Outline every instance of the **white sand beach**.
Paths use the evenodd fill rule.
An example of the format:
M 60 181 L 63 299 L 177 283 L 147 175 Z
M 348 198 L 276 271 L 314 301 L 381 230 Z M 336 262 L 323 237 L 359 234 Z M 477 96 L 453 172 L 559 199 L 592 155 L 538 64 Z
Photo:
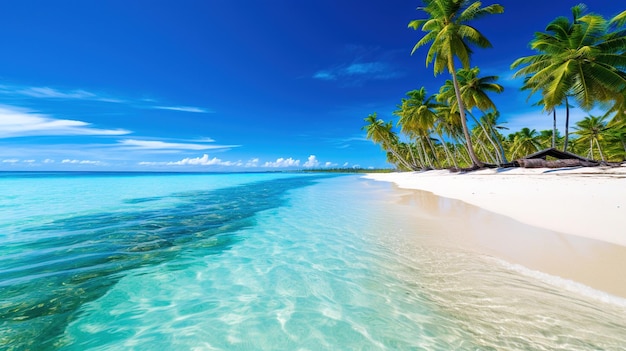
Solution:
M 464 201 L 490 211 L 507 216 L 524 223 L 564 233 L 626 246 L 626 167 L 606 168 L 592 167 L 569 169 L 527 169 L 521 168 L 499 169 L 488 169 L 465 173 L 452 173 L 446 170 L 419 172 L 389 173 L 375 173 L 364 176 L 370 179 L 393 182 L 402 188 L 428 191 L 440 196 Z
M 399 188 L 427 191 L 408 196 L 411 202 L 419 211 L 430 212 L 426 214 L 445 223 L 440 235 L 446 235 L 452 245 L 464 246 L 527 268 L 580 283 L 622 298 L 626 298 L 626 277 L 621 269 L 626 266 L 626 167 L 611 168 L 541 169 L 488 169 L 465 173 L 451 173 L 447 170 L 439 171 L 367 174 L 365 178 L 380 181 L 394 182 Z

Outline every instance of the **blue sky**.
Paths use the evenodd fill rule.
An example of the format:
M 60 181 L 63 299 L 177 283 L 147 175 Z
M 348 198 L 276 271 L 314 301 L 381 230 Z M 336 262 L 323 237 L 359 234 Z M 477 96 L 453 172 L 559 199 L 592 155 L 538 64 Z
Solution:
M 425 16 L 416 10 L 421 1 L 379 0 L 319 0 L 306 2 L 290 0 L 171 0 L 43 1 L 2 1 L 0 16 L 0 170 L 49 170 L 238 171 L 276 170 L 313 167 L 387 167 L 383 151 L 365 139 L 363 119 L 374 112 L 387 121 L 407 91 L 425 86 L 429 93 L 435 93 L 448 75 L 433 76 L 432 67 L 425 67 L 425 48 L 410 56 L 410 51 L 423 34 L 406 27 L 409 21 Z M 570 17 L 570 8 L 580 1 L 501 0 L 506 13 L 479 20 L 473 24 L 490 39 L 494 48 L 475 51 L 471 65 L 480 67 L 482 75 L 498 75 L 506 92 L 492 97 L 508 127 L 514 131 L 524 127 L 550 129 L 551 118 L 527 101 L 527 93 L 519 91 L 520 82 L 511 79 L 510 64 L 518 57 L 533 54 L 527 47 L 535 31 L 543 31 L 547 23 L 559 15 Z M 622 3 L 614 0 L 588 0 L 589 11 L 610 17 L 625 9 Z M 574 121 L 587 113 L 574 109 Z

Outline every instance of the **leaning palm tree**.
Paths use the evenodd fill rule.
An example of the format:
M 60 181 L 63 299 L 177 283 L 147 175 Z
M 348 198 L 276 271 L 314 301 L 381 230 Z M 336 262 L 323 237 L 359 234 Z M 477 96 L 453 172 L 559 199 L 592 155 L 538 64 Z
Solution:
M 381 148 L 387 152 L 392 154 L 397 161 L 403 166 L 410 170 L 414 168 L 407 160 L 398 153 L 397 148 L 399 141 L 398 136 L 392 130 L 393 126 L 391 122 L 386 123 L 382 120 L 377 118 L 377 113 L 373 113 L 364 119 L 367 123 L 363 128 L 366 132 L 366 138 L 372 141 L 376 144 L 380 144 Z
M 540 54 L 519 58 L 510 67 L 514 69 L 520 67 L 513 77 L 525 77 L 522 89 L 530 91 L 530 95 L 541 92 L 543 106 L 545 111 L 551 111 L 556 107 L 565 103 L 567 108 L 568 97 L 573 98 L 581 108 L 588 111 L 598 103 L 616 102 L 623 100 L 626 89 L 626 75 L 623 71 L 626 67 L 626 38 L 623 31 L 609 31 L 609 22 L 599 15 L 595 14 L 582 15 L 586 9 L 583 3 L 572 8 L 573 19 L 571 23 L 566 17 L 558 17 L 547 25 L 546 33 L 538 32 L 529 45 Z M 566 124 L 564 150 L 567 152 L 569 115 L 566 115 Z
M 411 21 L 408 26 L 416 30 L 420 28 L 427 33 L 422 39 L 418 41 L 412 50 L 412 54 L 421 46 L 431 43 L 426 59 L 426 65 L 434 61 L 434 71 L 436 75 L 446 70 L 452 75 L 464 135 L 472 163 L 474 167 L 479 167 L 483 164 L 477 157 L 473 147 L 465 116 L 465 112 L 456 75 L 456 71 L 454 59 L 458 58 L 464 68 L 469 69 L 470 65 L 470 56 L 472 52 L 469 45 L 473 44 L 481 48 L 491 47 L 491 44 L 483 34 L 467 23 L 471 21 L 492 14 L 502 13 L 504 8 L 497 4 L 481 7 L 481 2 L 477 1 L 473 2 L 469 0 L 423 0 L 426 6 L 417 8 L 427 13 L 430 18 Z
M 594 143 L 596 147 L 601 160 L 606 161 L 602 150 L 601 143 L 605 136 L 607 129 L 606 116 L 598 117 L 590 115 L 576 123 L 577 128 L 574 134 L 579 135 L 579 141 L 582 143 L 589 142 L 589 148 L 587 154 L 587 158 L 594 159 Z

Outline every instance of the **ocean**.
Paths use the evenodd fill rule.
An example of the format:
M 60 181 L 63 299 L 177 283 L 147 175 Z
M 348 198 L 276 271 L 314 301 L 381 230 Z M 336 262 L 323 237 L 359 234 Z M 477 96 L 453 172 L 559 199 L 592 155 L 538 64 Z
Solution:
M 416 208 L 400 201 L 392 184 L 374 182 L 355 175 L 287 173 L 178 174 L 162 173 L 0 173 L 0 350 L 447 350 L 626 350 L 626 304 L 580 286 L 443 242 L 437 216 L 416 213 Z

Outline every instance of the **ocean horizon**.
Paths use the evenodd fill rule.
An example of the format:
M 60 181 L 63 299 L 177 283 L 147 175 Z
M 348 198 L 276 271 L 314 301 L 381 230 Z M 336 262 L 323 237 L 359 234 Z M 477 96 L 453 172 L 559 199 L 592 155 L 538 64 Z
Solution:
M 364 179 L 359 175 L 298 172 L 200 173 L 125 172 L 0 172 L 0 350 L 353 350 L 623 350 L 626 340 L 626 304 L 589 289 L 450 244 L 451 235 L 441 235 L 442 219 L 402 200 L 404 195 L 419 196 L 419 192 L 398 191 L 393 185 Z

